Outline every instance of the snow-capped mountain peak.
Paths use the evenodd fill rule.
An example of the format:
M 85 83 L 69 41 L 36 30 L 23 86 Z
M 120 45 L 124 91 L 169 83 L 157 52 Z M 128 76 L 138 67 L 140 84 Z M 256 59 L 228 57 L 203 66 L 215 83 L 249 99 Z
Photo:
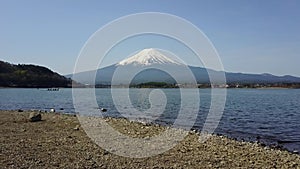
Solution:
M 146 66 L 154 64 L 173 64 L 180 65 L 182 64 L 178 62 L 171 59 L 164 55 L 160 52 L 159 51 L 152 48 L 148 48 L 150 49 L 145 49 L 130 57 L 121 61 L 116 65 L 127 65 L 131 64 L 136 65 L 142 65 Z

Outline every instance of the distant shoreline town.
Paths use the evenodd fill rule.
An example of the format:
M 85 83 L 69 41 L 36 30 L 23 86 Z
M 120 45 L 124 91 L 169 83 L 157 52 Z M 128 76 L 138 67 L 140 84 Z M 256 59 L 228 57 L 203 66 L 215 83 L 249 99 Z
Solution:
M 145 83 L 133 84 L 128 85 L 122 84 L 118 85 L 102 84 L 90 85 L 86 85 L 83 87 L 100 88 L 149 88 L 230 88 L 232 89 L 237 88 L 235 89 L 242 88 L 256 89 L 265 88 L 285 88 L 296 89 L 300 88 L 300 83 L 285 83 L 279 84 L 281 83 L 252 84 L 217 84 L 213 85 L 209 83 L 202 84 L 176 84 L 161 82 L 149 82 Z

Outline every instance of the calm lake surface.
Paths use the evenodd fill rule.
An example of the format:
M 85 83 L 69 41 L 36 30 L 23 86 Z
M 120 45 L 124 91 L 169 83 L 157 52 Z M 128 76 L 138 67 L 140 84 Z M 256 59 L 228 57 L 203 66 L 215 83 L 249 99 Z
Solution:
M 269 145 L 279 145 L 291 151 L 297 150 L 300 153 L 300 89 L 228 89 L 227 92 L 226 104 L 224 112 L 218 127 L 215 131 L 215 133 L 227 135 L 227 136 L 248 141 L 259 141 Z M 72 96 L 72 89 L 61 89 L 58 91 L 48 91 L 44 89 L 0 89 L 0 110 L 14 110 L 18 109 L 29 110 L 31 109 L 48 111 L 53 108 L 60 112 L 67 113 L 75 113 Z M 152 119 L 155 123 L 166 124 L 172 124 L 177 117 L 181 102 L 180 101 L 181 97 L 179 89 L 160 89 L 165 95 L 167 100 L 165 110 L 159 114 L 148 114 L 142 117 Z M 108 116 L 118 117 L 123 116 L 117 110 L 111 96 L 111 89 L 95 89 L 98 107 L 103 107 L 108 110 L 101 115 Z M 197 130 L 201 130 L 209 110 L 211 98 L 211 89 L 199 89 L 200 95 L 200 107 L 194 127 Z M 142 111 L 150 108 L 149 95 L 153 89 L 130 89 L 129 96 L 132 105 L 137 109 Z M 81 102 L 89 107 L 89 99 L 84 99 L 85 94 L 89 89 L 74 89 L 82 93 Z M 124 94 L 124 100 L 126 97 L 125 89 L 118 89 L 120 95 Z M 190 91 L 189 89 L 182 89 L 188 95 Z M 188 105 L 181 105 L 184 107 L 188 107 Z M 122 109 L 126 109 L 125 105 Z

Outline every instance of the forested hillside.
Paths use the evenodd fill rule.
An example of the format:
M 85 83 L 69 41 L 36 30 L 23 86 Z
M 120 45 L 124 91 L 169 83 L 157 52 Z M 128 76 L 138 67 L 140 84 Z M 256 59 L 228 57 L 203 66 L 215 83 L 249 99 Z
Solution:
M 0 87 L 36 87 L 41 88 L 46 87 L 44 88 L 57 87 L 71 87 L 72 83 L 72 80 L 56 73 L 45 67 L 34 65 L 30 65 L 20 64 L 16 65 L 1 61 L 0 62 Z

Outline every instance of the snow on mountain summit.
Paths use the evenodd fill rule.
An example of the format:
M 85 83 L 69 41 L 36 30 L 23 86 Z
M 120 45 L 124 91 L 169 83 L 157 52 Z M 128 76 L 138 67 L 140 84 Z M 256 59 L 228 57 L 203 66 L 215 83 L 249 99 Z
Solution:
M 130 57 L 121 61 L 116 65 L 127 65 L 131 64 L 136 65 L 144 65 L 146 66 L 154 64 L 173 64 L 180 65 L 182 64 L 178 62 L 171 59 L 164 55 L 160 52 L 159 51 L 152 48 L 148 48 L 150 49 L 145 49 Z

